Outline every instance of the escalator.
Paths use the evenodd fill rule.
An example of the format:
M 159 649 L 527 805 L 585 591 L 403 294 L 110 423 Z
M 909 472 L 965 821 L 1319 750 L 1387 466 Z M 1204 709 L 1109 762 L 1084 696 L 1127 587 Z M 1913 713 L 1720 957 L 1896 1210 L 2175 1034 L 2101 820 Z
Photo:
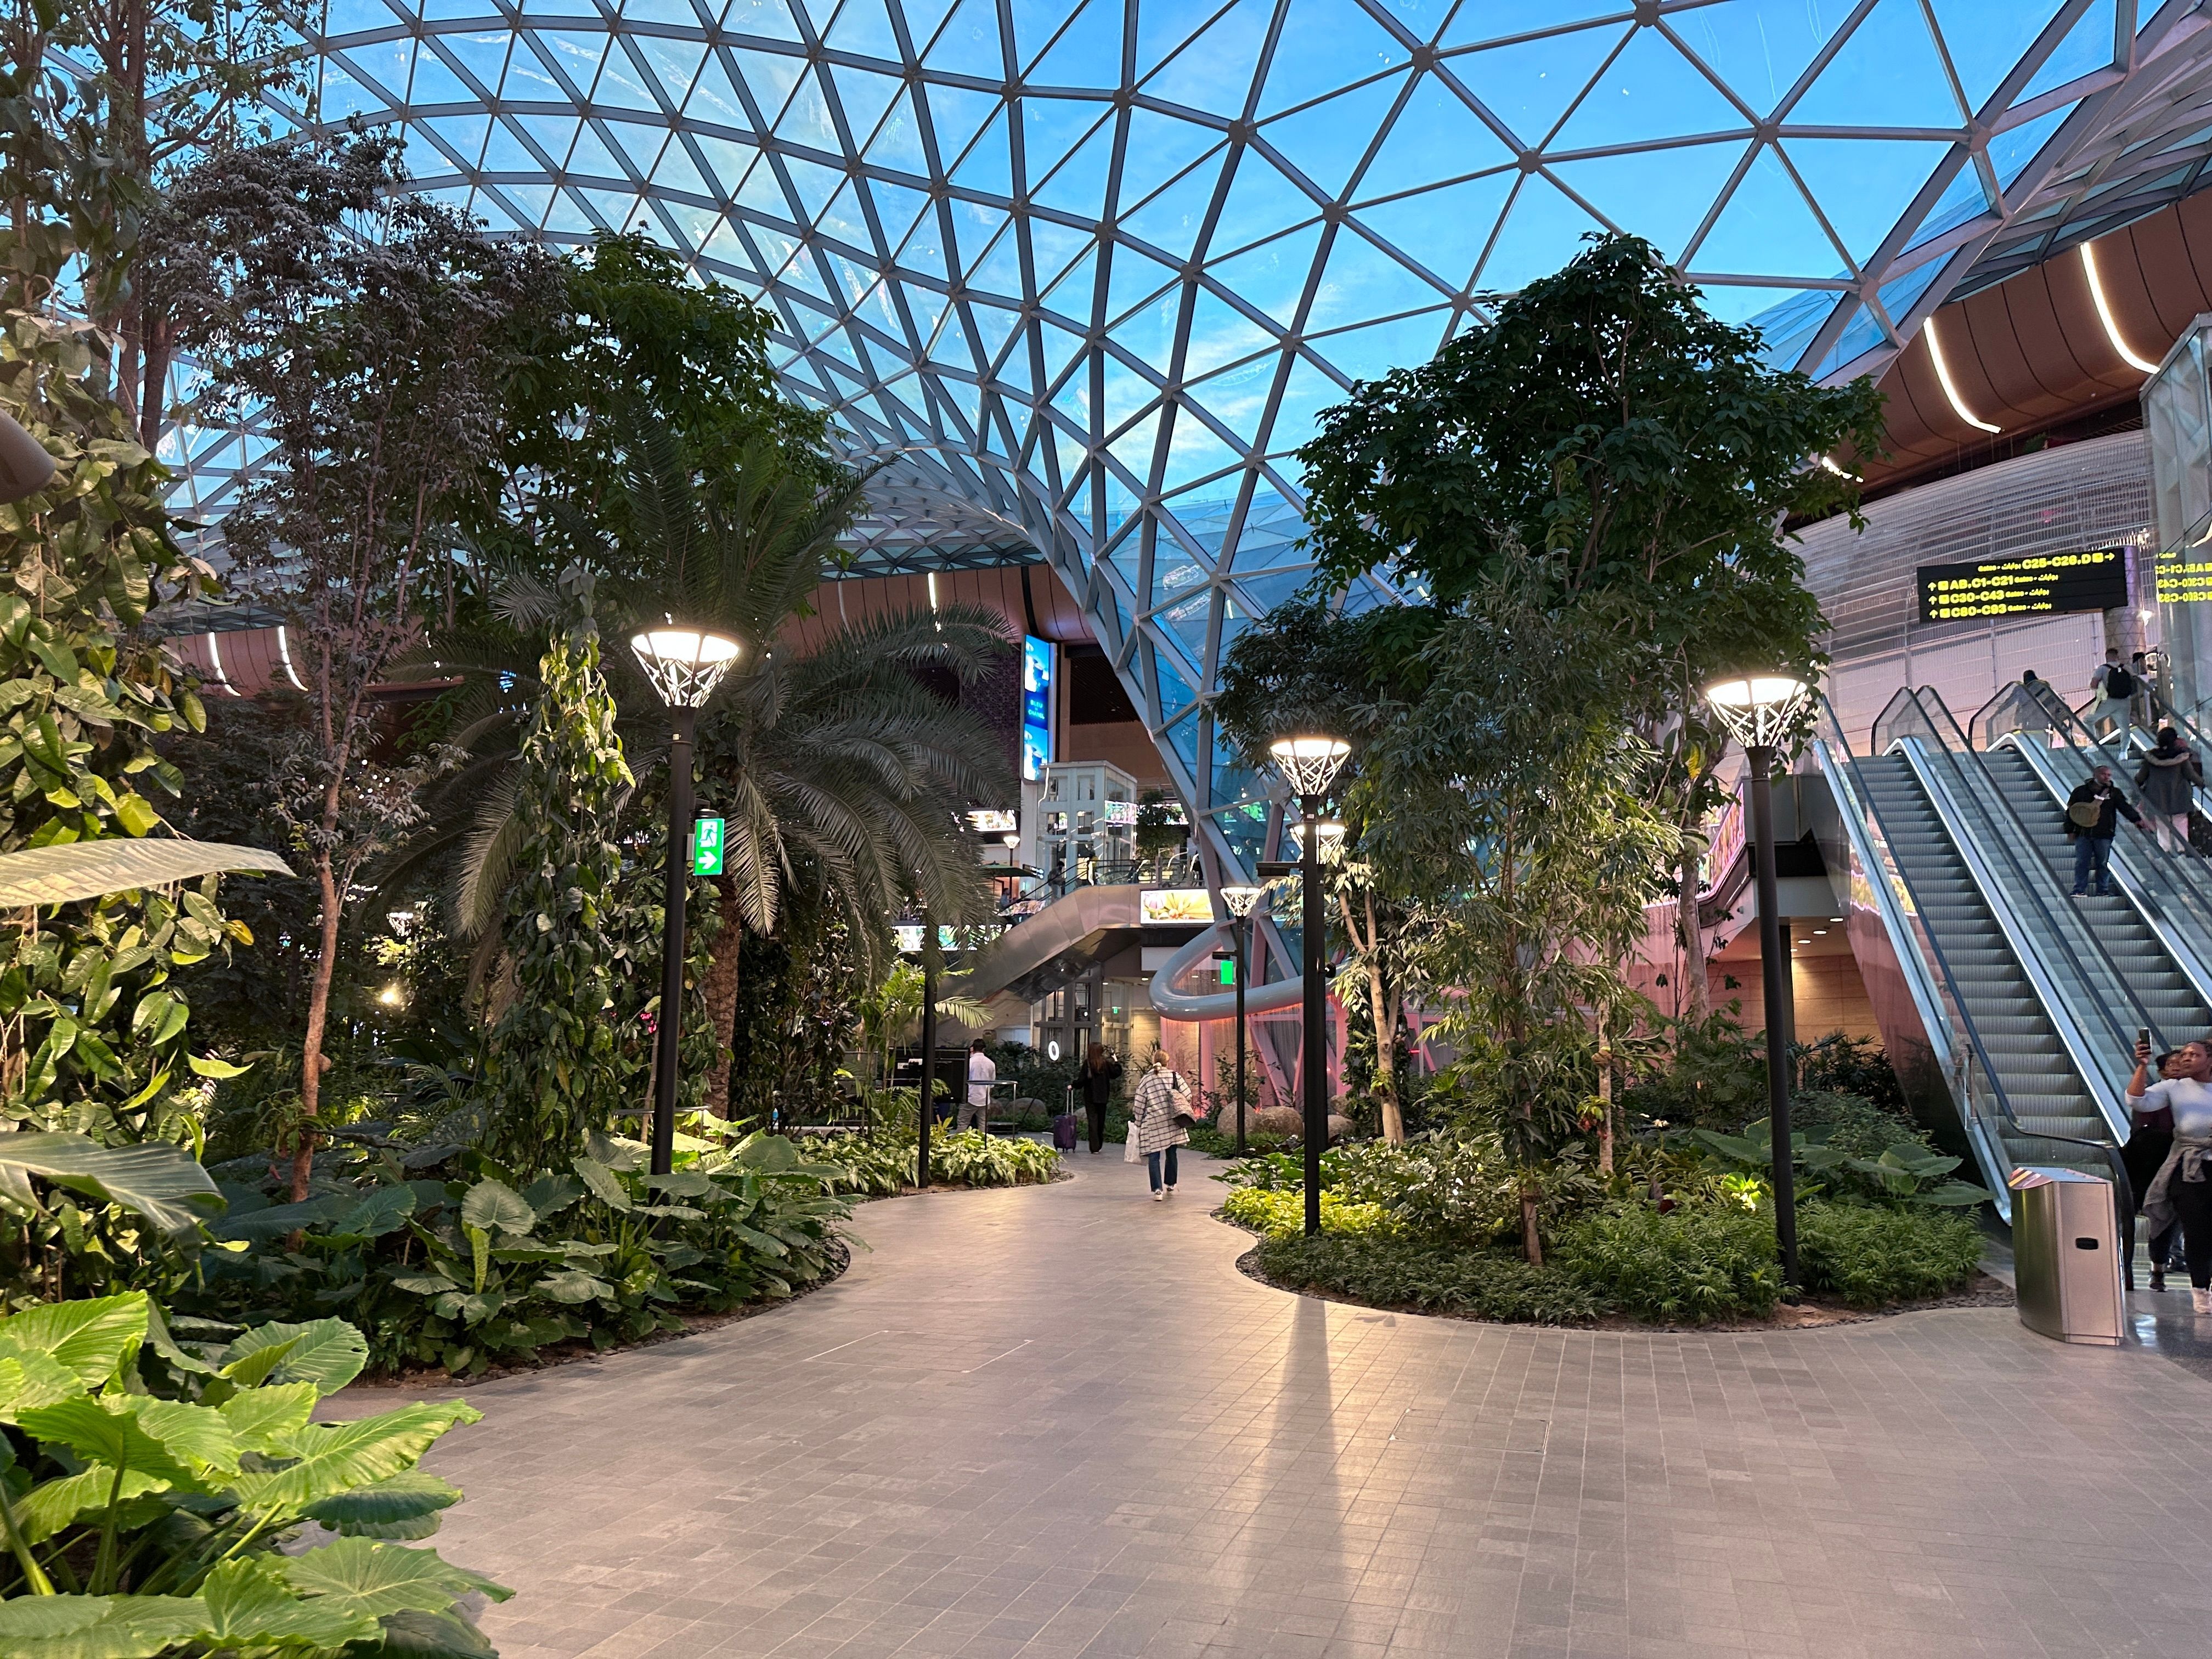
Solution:
M 1874 727 L 1874 756 L 1854 757 L 1831 710 L 1825 713 L 1812 757 L 1830 784 L 1835 815 L 1820 828 L 1825 858 L 1850 908 L 1850 935 L 1887 1042 L 1910 1089 L 1928 1109 L 1940 1096 L 1957 1115 L 1987 1187 L 2003 1194 L 2010 1170 L 2024 1164 L 2067 1164 L 2111 1176 L 2129 1118 L 2124 1095 L 2137 1027 L 2149 1027 L 2154 1042 L 2172 1047 L 2212 1027 L 2212 999 L 2192 945 L 2160 902 L 2143 903 L 2146 886 L 2170 881 L 2175 872 L 2120 874 L 2124 896 L 2100 902 L 2070 898 L 2071 854 L 2063 830 L 2068 764 L 2090 763 L 2063 747 L 2039 759 L 2030 738 L 2008 740 L 1993 754 L 1977 747 L 1932 692 L 1901 691 Z

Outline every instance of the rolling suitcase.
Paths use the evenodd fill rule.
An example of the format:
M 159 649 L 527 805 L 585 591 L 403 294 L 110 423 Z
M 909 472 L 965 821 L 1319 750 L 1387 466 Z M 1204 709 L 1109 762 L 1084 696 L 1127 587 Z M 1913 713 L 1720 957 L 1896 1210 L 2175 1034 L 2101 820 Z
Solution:
M 1072 1085 L 1067 1091 L 1066 1109 L 1053 1119 L 1053 1138 L 1055 1149 L 1064 1152 L 1072 1152 L 1076 1148 L 1078 1132 L 1078 1117 L 1073 1106 L 1073 1091 Z

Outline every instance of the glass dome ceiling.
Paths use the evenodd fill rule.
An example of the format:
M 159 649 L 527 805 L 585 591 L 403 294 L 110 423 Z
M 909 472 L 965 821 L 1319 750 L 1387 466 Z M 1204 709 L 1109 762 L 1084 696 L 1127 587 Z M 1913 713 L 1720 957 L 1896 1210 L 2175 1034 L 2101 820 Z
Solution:
M 603 229 L 644 229 L 774 308 L 783 376 L 793 392 L 830 410 L 855 458 L 889 458 L 857 543 L 862 571 L 1045 558 L 1078 595 L 1217 846 L 1249 855 L 1261 828 L 1199 703 L 1225 643 L 1304 580 L 1294 451 L 1352 380 L 1425 358 L 1516 287 L 1566 262 L 1585 233 L 1614 228 L 1651 238 L 1730 319 L 1760 321 L 1775 360 L 1827 377 L 1879 368 L 1936 304 L 2195 188 L 2205 149 L 2207 39 L 2183 0 L 2154 10 L 2130 0 L 325 0 L 317 29 L 320 122 L 401 122 L 418 186 L 506 231 L 575 245 Z M 250 434 L 180 433 L 193 504 L 218 512 L 252 444 Z

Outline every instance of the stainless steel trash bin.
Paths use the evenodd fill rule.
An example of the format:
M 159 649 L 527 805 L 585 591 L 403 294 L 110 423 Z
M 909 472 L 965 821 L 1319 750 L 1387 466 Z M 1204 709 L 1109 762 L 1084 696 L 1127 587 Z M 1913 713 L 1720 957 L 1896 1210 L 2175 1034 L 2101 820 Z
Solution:
M 2008 1182 L 2014 1193 L 2013 1224 L 2017 1304 L 2022 1323 L 2040 1334 L 2069 1343 L 2116 1346 L 2120 1339 L 2124 1309 L 2112 1182 L 2071 1168 L 2030 1165 L 2014 1170 Z

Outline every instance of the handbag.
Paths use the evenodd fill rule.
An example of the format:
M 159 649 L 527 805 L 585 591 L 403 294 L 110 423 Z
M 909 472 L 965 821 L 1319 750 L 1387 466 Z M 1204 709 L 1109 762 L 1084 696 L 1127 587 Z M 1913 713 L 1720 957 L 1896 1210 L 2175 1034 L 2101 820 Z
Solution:
M 2093 800 L 2069 803 L 2067 809 L 2067 815 L 2069 823 L 2079 829 L 2094 829 L 2102 817 L 2101 804 Z

